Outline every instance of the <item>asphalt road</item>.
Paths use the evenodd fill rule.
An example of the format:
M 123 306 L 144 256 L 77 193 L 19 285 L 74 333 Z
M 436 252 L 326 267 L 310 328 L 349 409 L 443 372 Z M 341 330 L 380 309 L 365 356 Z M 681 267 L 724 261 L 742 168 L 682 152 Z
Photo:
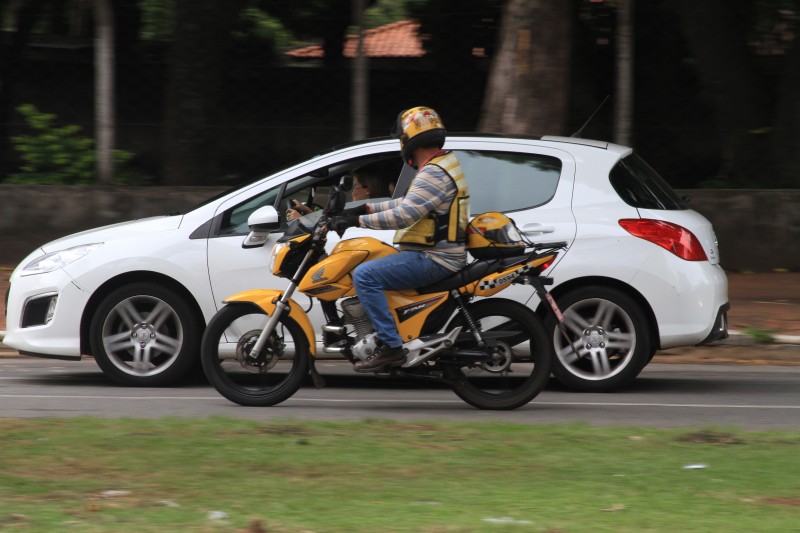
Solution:
M 115 417 L 207 417 L 219 415 L 260 420 L 299 419 L 328 420 L 354 420 L 372 418 L 404 420 L 475 421 L 501 421 L 530 424 L 583 421 L 595 425 L 623 425 L 657 427 L 736 427 L 746 429 L 800 429 L 800 367 L 655 364 L 648 366 L 630 389 L 612 394 L 585 394 L 566 391 L 554 382 L 530 404 L 512 412 L 479 411 L 465 404 L 448 389 L 354 374 L 340 362 L 320 362 L 317 367 L 327 380 L 327 387 L 320 390 L 305 386 L 290 400 L 272 408 L 246 408 L 228 402 L 202 380 L 171 388 L 134 388 L 117 386 L 107 380 L 92 360 L 69 362 L 22 358 L 18 359 L 0 359 L 0 418 L 70 417 L 74 416 Z

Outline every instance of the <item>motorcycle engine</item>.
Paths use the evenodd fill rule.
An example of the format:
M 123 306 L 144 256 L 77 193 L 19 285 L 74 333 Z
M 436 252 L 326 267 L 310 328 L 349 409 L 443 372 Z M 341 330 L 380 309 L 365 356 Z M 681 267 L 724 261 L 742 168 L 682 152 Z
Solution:
M 378 339 L 376 333 L 371 333 L 355 343 L 351 348 L 351 353 L 357 358 L 361 360 L 365 360 L 373 354 L 377 348 L 377 343 Z
M 377 346 L 377 335 L 374 333 L 375 329 L 369 317 L 357 297 L 353 297 L 341 302 L 342 313 L 344 322 L 354 327 L 356 339 L 355 343 L 351 348 L 353 355 L 359 359 L 364 360 L 373 354 Z
M 344 322 L 351 325 L 355 328 L 356 338 L 359 341 L 371 333 L 376 331 L 368 315 L 357 297 L 353 297 L 342 301 L 341 304 Z

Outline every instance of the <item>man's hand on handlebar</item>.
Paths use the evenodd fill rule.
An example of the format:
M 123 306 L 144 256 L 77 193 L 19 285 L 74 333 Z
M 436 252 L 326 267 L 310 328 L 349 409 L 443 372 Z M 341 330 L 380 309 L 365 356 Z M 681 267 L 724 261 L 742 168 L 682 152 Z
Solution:
M 359 216 L 351 214 L 344 214 L 328 218 L 327 225 L 330 230 L 335 231 L 341 238 L 348 227 L 357 227 L 359 224 Z

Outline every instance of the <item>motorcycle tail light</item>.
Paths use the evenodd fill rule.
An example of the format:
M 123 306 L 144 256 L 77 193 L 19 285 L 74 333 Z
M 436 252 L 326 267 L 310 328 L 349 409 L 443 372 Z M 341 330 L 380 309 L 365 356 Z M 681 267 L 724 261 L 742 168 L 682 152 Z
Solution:
M 621 219 L 618 224 L 634 236 L 649 241 L 669 251 L 682 259 L 689 261 L 707 261 L 707 256 L 698 238 L 689 230 L 679 225 L 663 221 L 648 219 Z
M 539 266 L 538 270 L 541 272 L 549 268 L 553 263 L 556 257 L 556 255 L 552 255 L 554 256 L 549 257 L 546 261 Z

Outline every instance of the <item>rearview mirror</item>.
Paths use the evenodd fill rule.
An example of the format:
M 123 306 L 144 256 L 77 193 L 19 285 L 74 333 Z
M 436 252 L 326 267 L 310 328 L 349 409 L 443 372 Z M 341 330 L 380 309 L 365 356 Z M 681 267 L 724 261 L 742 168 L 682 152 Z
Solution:
M 267 242 L 267 238 L 270 232 L 279 229 L 280 225 L 277 211 L 272 205 L 264 206 L 254 211 L 248 218 L 248 224 L 250 232 L 242 244 L 242 248 L 252 248 L 264 246 Z
M 346 201 L 346 196 L 344 191 L 338 186 L 335 186 L 331 188 L 329 201 L 325 210 L 326 215 L 331 216 L 338 213 L 344 209 Z

